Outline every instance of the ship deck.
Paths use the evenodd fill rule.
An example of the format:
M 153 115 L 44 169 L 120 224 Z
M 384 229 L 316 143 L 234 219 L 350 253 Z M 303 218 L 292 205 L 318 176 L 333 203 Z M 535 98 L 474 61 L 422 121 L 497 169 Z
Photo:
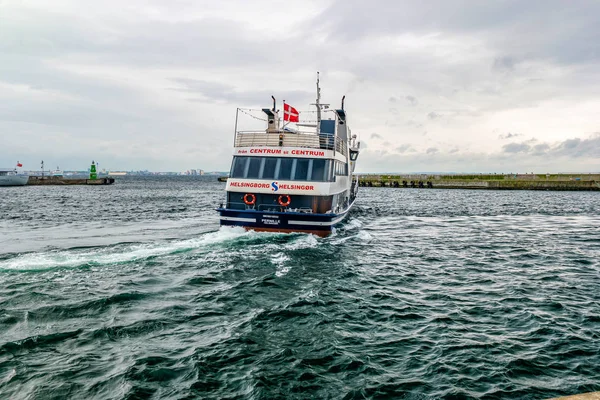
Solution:
M 326 150 L 332 150 L 345 156 L 347 152 L 347 144 L 339 137 L 323 133 L 319 134 L 314 132 L 292 132 L 283 130 L 270 132 L 263 131 L 237 131 L 235 136 L 234 145 L 237 148 L 250 147 L 295 147 Z

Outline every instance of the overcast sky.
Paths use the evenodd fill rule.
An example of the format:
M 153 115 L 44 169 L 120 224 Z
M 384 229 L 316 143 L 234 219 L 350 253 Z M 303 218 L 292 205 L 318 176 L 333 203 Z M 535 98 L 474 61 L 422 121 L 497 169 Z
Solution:
M 146 0 L 0 0 L 0 167 L 11 167 L 19 159 L 26 169 L 37 169 L 42 158 L 50 168 L 85 169 L 93 158 L 108 170 L 138 169 L 181 171 L 193 168 L 224 171 L 229 169 L 236 107 L 257 108 L 270 105 L 270 94 L 305 111 L 314 100 L 315 72 L 320 70 L 323 100 L 337 106 L 345 94 L 350 127 L 363 143 L 358 172 L 600 172 L 600 1 L 570 0 L 419 0 L 250 1 Z

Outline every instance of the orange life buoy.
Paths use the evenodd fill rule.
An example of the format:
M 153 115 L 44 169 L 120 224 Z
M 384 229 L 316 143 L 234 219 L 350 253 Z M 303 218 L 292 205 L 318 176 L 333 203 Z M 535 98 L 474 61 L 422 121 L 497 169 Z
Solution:
M 278 198 L 278 202 L 280 206 L 286 207 L 290 205 L 291 201 L 291 197 L 288 195 L 280 195 Z
M 253 194 L 249 194 L 249 193 L 244 195 L 243 200 L 246 205 L 254 205 L 256 201 L 256 196 Z

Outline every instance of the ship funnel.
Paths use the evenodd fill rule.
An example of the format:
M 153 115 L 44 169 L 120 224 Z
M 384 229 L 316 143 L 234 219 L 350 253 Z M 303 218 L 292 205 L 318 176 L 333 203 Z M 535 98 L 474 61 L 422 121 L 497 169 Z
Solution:
M 344 106 L 345 94 L 342 98 L 341 105 L 341 109 L 344 110 Z
M 263 108 L 262 110 L 267 116 L 267 132 L 278 132 L 280 123 L 279 119 L 278 110 L 276 110 L 276 100 L 274 96 L 271 96 L 273 100 L 273 108 L 271 109 Z

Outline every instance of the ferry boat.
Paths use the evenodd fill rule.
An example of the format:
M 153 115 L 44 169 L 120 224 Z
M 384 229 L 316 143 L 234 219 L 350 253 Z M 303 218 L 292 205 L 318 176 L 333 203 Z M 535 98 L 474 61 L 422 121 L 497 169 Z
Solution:
M 257 110 L 237 109 L 233 156 L 230 172 L 226 187 L 226 201 L 217 208 L 221 226 L 241 226 L 249 230 L 279 232 L 301 232 L 325 236 L 331 233 L 335 225 L 343 221 L 354 204 L 358 189 L 358 178 L 353 175 L 360 148 L 356 135 L 352 135 L 347 123 L 347 116 L 344 106 L 345 95 L 339 109 L 330 109 L 329 104 L 320 103 L 319 77 L 317 73 L 317 91 L 315 111 L 299 112 L 284 101 L 282 120 L 274 96 L 272 108 Z M 241 114 L 253 116 L 253 123 L 258 118 L 250 112 L 261 112 L 267 129 L 259 130 L 239 130 Z M 312 117 L 312 121 L 304 118 L 305 113 Z
M 64 174 L 62 170 L 57 166 L 56 170 L 51 171 L 51 176 L 56 177 L 60 177 L 60 178 L 64 177 Z
M 23 174 L 18 172 L 17 168 L 0 168 L 0 186 L 25 186 L 28 182 L 29 177 L 27 174 Z M 18 162 L 16 167 L 22 167 L 22 165 Z

